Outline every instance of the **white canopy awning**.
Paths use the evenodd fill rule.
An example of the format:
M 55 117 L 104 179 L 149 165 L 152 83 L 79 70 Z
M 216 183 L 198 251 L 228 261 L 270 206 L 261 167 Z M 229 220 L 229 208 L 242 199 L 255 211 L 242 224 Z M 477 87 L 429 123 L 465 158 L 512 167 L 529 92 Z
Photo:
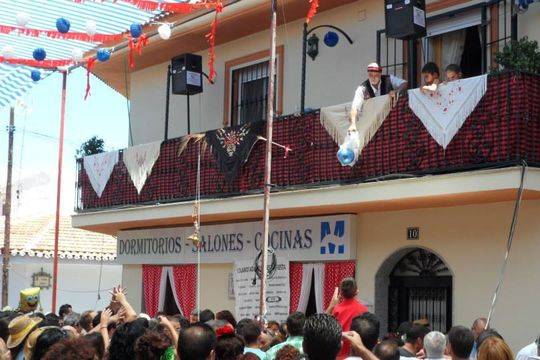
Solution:
M 141 10 L 135 6 L 123 1 L 97 1 L 89 0 L 78 2 L 72 0 L 0 0 L 0 25 L 17 26 L 17 13 L 27 13 L 30 19 L 26 26 L 31 29 L 56 30 L 56 20 L 62 17 L 68 19 L 71 25 L 70 31 L 86 33 L 86 21 L 93 20 L 97 25 L 97 32 L 103 34 L 117 34 L 127 31 L 133 23 L 147 24 L 162 13 L 158 11 L 150 12 Z M 13 57 L 17 58 L 32 59 L 32 53 L 37 47 L 45 48 L 47 55 L 47 60 L 70 59 L 74 48 L 77 48 L 85 52 L 97 48 L 100 44 L 74 40 L 57 39 L 44 36 L 36 37 L 20 35 L 15 31 L 8 34 L 0 34 L 0 50 L 9 44 L 13 49 Z M 31 68 L 24 66 L 0 63 L 0 107 L 11 105 L 31 88 L 35 84 L 30 77 Z M 181 1 L 170 0 L 166 2 L 183 2 Z

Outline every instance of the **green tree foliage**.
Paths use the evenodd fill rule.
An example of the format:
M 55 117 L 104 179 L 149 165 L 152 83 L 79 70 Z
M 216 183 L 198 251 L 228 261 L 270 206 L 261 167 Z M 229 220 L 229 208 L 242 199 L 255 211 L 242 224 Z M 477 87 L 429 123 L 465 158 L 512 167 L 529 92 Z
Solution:
M 495 58 L 496 63 L 505 71 L 512 71 L 536 74 L 540 74 L 540 53 L 537 41 L 529 40 L 526 36 L 517 41 L 512 41 L 504 46 L 502 50 L 496 53 Z M 498 70 L 493 71 L 498 73 Z
M 104 140 L 96 136 L 94 136 L 82 144 L 76 153 L 78 157 L 82 157 L 100 153 L 104 152 Z

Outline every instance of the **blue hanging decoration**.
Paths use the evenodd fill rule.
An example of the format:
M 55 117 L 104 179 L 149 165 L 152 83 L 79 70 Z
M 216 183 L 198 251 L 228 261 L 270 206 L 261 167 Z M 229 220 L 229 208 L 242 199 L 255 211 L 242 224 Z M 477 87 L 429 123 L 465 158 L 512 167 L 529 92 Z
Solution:
M 345 147 L 340 147 L 337 153 L 337 155 L 338 159 L 342 166 L 351 165 L 355 159 L 355 155 L 353 150 L 349 148 Z
M 31 72 L 31 77 L 34 82 L 36 82 L 40 80 L 41 78 L 41 72 L 39 70 L 33 69 Z
M 360 151 L 359 137 L 356 130 L 350 130 L 345 138 L 343 143 L 339 147 L 339 149 L 337 153 L 337 157 L 342 166 L 354 166 L 356 162 L 359 155 Z
M 333 31 L 329 31 L 325 34 L 324 39 L 324 43 L 329 47 L 333 47 L 337 45 L 339 41 L 339 37 L 337 33 Z
M 64 18 L 58 18 L 56 21 L 56 27 L 58 31 L 59 32 L 63 34 L 68 33 L 70 29 L 70 21 Z
M 134 23 L 130 25 L 130 33 L 133 38 L 137 38 L 141 36 L 142 34 L 143 29 L 141 24 L 137 23 Z
M 46 52 L 44 48 L 36 48 L 33 52 L 33 58 L 37 61 L 41 61 L 45 60 L 46 56 Z
M 96 56 L 99 61 L 101 62 L 105 62 L 109 60 L 111 55 L 111 53 L 109 49 L 98 49 L 97 52 Z

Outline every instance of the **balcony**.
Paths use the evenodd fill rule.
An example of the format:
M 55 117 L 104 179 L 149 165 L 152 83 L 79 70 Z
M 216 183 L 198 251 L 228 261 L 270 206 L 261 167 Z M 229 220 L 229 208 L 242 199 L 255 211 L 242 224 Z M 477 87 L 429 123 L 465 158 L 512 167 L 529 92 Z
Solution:
M 445 150 L 434 141 L 420 121 L 408 107 L 407 97 L 402 97 L 368 145 L 364 149 L 360 159 L 354 167 L 342 167 L 336 159 L 337 145 L 320 124 L 318 111 L 301 115 L 292 115 L 278 118 L 274 126 L 274 141 L 291 147 L 293 151 L 284 159 L 282 149 L 274 148 L 272 171 L 273 191 L 283 191 L 411 177 L 513 166 L 525 160 L 529 166 L 540 166 L 540 77 L 522 74 L 503 74 L 489 77 L 487 93 Z M 183 153 L 178 157 L 178 150 L 181 139 L 177 138 L 163 142 L 160 155 L 139 196 L 121 159 L 116 165 L 101 197 L 97 197 L 82 166 L 82 161 L 78 159 L 77 208 L 78 213 L 151 204 L 189 201 L 194 199 L 196 188 L 197 162 L 197 145 L 191 142 Z M 201 159 L 201 197 L 209 199 L 261 193 L 263 188 L 264 168 L 264 143 L 260 140 L 254 147 L 248 160 L 232 183 L 226 182 L 210 151 L 206 151 Z

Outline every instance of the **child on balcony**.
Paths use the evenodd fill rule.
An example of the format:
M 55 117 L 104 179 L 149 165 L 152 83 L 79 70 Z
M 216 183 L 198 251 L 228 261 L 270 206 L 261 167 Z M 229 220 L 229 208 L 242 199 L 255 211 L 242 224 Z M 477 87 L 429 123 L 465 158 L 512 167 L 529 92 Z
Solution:
M 446 82 L 449 82 L 457 80 L 462 78 L 463 75 L 460 66 L 456 64 L 450 64 L 446 67 L 445 71 L 446 75 Z
M 438 87 L 440 83 L 440 73 L 439 68 L 436 64 L 432 62 L 427 62 L 423 67 L 421 71 L 422 77 L 424 81 L 424 85 L 420 89 L 422 93 L 427 94 L 431 94 L 436 92 Z

